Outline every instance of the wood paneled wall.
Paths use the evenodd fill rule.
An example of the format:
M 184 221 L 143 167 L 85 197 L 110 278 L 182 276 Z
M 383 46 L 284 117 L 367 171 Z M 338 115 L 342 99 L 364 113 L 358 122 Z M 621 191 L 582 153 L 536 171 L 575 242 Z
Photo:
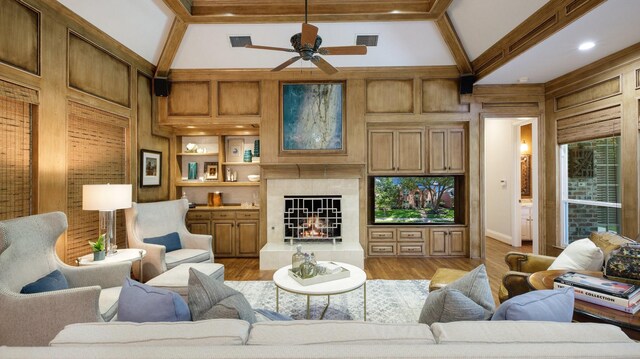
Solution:
M 561 77 L 546 84 L 546 109 L 547 125 L 544 135 L 548 138 L 545 142 L 545 160 L 547 164 L 545 174 L 546 189 L 544 201 L 546 210 L 547 253 L 554 254 L 560 253 L 560 197 L 558 177 L 559 161 L 559 142 L 566 142 L 565 133 L 571 128 L 566 126 L 579 120 L 583 125 L 578 132 L 598 137 L 603 129 L 605 135 L 621 133 L 621 160 L 622 234 L 631 238 L 636 238 L 640 231 L 640 208 L 638 204 L 640 194 L 638 176 L 640 159 L 638 143 L 639 137 L 640 61 L 640 44 L 630 47 Z M 606 128 L 590 125 L 603 121 L 607 123 Z M 567 133 L 578 139 L 574 133 Z
M 152 137 L 154 113 L 149 80 L 155 69 L 151 64 L 88 23 L 56 1 L 34 0 L 0 0 L 0 80 L 32 90 L 36 94 L 38 103 L 33 114 L 35 126 L 33 130 L 33 167 L 34 189 L 37 194 L 32 213 L 62 211 L 70 215 L 69 193 L 73 193 L 68 179 L 72 172 L 82 174 L 82 168 L 77 168 L 67 151 L 69 147 L 70 102 L 126 121 L 126 140 L 124 182 L 136 184 L 136 170 L 138 166 L 138 148 L 160 149 L 168 152 L 168 144 Z M 73 256 L 91 252 L 88 245 L 78 251 L 67 245 L 67 239 L 64 235 L 57 245 L 58 256 L 70 262 Z M 144 194 L 144 200 L 164 199 L 168 197 L 168 176 L 164 176 L 162 187 Z M 137 185 L 134 185 L 134 199 L 137 195 Z M 145 124 L 138 130 L 139 123 Z M 139 75 L 147 78 L 141 81 Z

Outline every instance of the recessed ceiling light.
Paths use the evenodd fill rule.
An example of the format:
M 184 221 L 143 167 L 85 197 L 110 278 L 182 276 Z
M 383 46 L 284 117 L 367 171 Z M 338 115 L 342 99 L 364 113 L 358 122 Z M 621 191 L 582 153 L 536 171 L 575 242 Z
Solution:
M 399 10 L 398 10 L 393 10 L 389 12 L 392 14 L 399 14 L 403 12 Z
M 595 43 L 591 41 L 587 41 L 580 44 L 578 48 L 579 50 L 584 51 L 588 50 L 594 47 L 595 47 Z
M 521 77 L 518 80 L 519 83 L 527 83 L 529 80 L 529 78 L 525 76 Z

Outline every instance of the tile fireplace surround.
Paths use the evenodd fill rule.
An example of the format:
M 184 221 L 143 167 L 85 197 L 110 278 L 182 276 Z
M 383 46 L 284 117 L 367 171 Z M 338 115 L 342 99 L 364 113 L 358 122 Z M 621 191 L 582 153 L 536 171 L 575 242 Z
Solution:
M 318 260 L 330 260 L 348 263 L 363 268 L 364 264 L 364 251 L 359 242 L 359 200 L 359 179 L 274 179 L 267 181 L 267 242 L 260 252 L 260 270 L 267 270 L 277 269 L 291 263 L 291 257 L 298 243 L 291 244 L 284 241 L 284 225 L 285 195 L 342 195 L 342 242 L 334 244 L 330 243 L 301 243 L 304 252 L 314 252 Z

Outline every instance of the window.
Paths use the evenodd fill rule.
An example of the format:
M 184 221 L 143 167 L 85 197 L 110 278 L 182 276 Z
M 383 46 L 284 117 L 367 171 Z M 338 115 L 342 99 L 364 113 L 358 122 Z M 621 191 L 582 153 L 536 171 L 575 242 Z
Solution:
M 621 228 L 620 154 L 620 136 L 570 143 L 561 145 L 561 192 L 562 244 L 566 245 L 578 239 L 588 237 L 592 231 L 612 231 L 620 234 Z

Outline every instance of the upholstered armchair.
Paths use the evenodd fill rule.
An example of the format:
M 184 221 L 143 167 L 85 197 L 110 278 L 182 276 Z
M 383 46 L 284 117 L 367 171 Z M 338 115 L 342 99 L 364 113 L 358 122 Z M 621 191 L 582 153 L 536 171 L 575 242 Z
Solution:
M 531 291 L 530 287 L 527 280 L 530 274 L 540 271 L 547 270 L 556 258 L 556 257 L 547 256 L 528 253 L 512 252 L 508 252 L 505 256 L 505 260 L 510 270 L 504 274 L 502 282 L 498 295 L 501 303 L 515 296 Z
M 132 248 L 145 249 L 147 253 L 142 262 L 144 276 L 141 280 L 145 281 L 155 277 L 162 273 L 183 263 L 213 262 L 214 258 L 212 247 L 212 235 L 193 234 L 188 231 L 185 224 L 185 219 L 188 208 L 188 201 L 184 199 L 179 200 L 145 203 L 132 203 L 132 207 L 125 210 L 128 246 Z M 158 244 L 145 243 L 143 239 L 163 236 L 176 231 L 180 238 L 181 249 L 166 252 L 166 247 Z M 134 266 L 134 272 L 139 279 L 136 266 Z
M 0 345 L 19 346 L 45 346 L 61 330 L 69 323 L 108 321 L 113 318 L 117 310 L 117 303 L 122 283 L 130 274 L 131 263 L 127 262 L 96 266 L 80 267 L 66 265 L 55 255 L 55 243 L 68 226 L 65 214 L 61 212 L 53 212 L 44 214 L 29 216 L 0 222 Z M 21 288 L 49 274 L 58 269 L 64 276 L 70 288 L 32 294 L 21 294 Z

